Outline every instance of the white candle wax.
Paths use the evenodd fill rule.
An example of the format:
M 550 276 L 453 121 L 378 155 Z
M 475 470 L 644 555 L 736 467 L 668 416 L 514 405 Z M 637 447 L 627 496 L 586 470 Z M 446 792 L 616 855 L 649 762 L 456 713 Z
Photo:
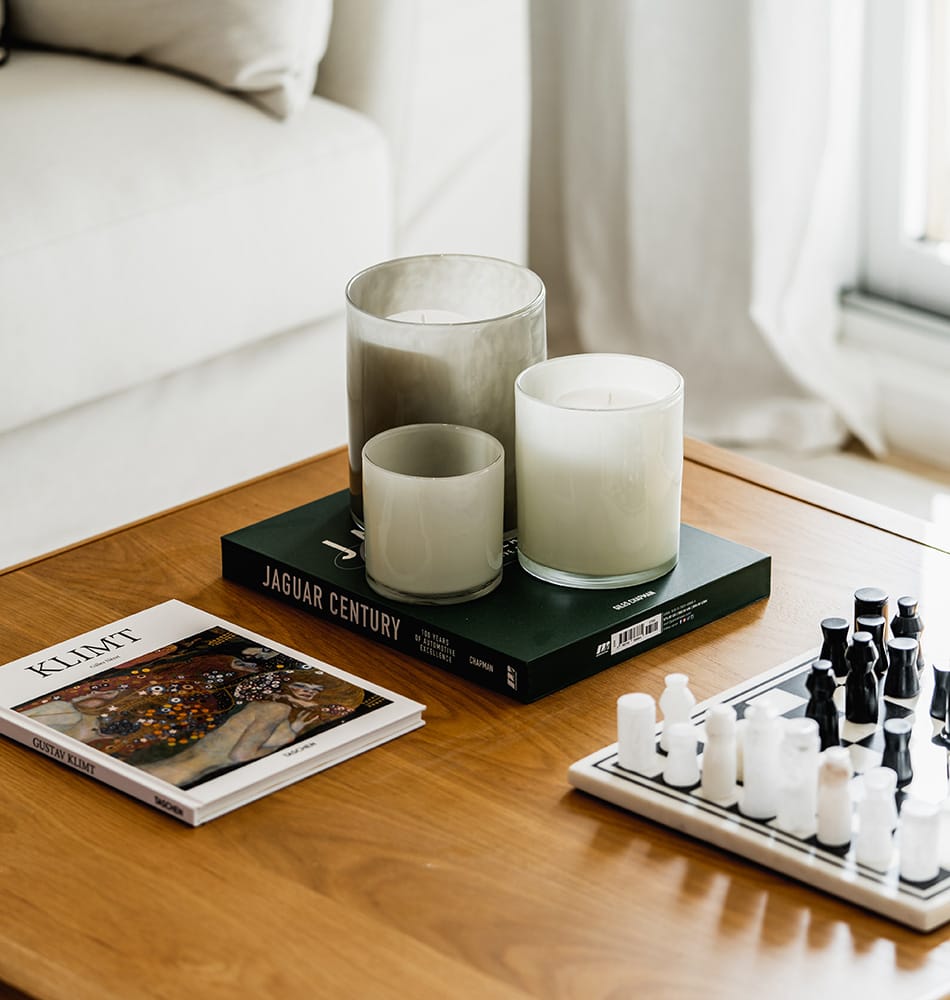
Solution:
M 516 384 L 516 459 L 518 490 L 519 557 L 524 567 L 544 579 L 573 586 L 616 586 L 656 578 L 675 566 L 679 546 L 682 461 L 682 378 L 671 368 L 653 360 L 624 355 L 582 355 L 546 361 L 522 373 Z
M 387 318 L 391 320 L 428 324 L 448 324 L 474 322 L 474 318 L 454 311 L 439 309 L 413 309 L 390 314 Z
M 443 424 L 414 424 L 392 429 L 369 440 L 363 450 L 364 476 L 365 556 L 367 580 L 376 591 L 398 600 L 432 603 L 452 603 L 478 596 L 494 588 L 501 579 L 504 487 L 504 450 L 496 439 L 476 429 Z
M 558 397 L 555 401 L 556 405 L 563 408 L 608 410 L 619 409 L 651 402 L 655 398 L 647 392 L 631 387 L 620 385 L 616 386 L 592 387 L 569 390 Z

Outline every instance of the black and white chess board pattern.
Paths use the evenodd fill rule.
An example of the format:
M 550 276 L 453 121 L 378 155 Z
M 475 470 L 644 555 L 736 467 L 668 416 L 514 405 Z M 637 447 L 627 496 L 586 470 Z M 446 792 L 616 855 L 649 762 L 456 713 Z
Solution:
M 723 802 L 704 799 L 699 786 L 686 789 L 666 785 L 661 773 L 639 774 L 619 767 L 616 742 L 574 763 L 569 770 L 569 782 L 582 791 L 768 867 L 918 930 L 929 931 L 950 920 L 950 807 L 948 799 L 948 742 L 941 736 L 942 724 L 929 715 L 933 684 L 930 666 L 922 672 L 920 695 L 907 701 L 881 697 L 878 724 L 857 725 L 844 719 L 844 688 L 839 686 L 835 694 L 842 745 L 848 748 L 855 774 L 851 784 L 854 801 L 861 801 L 863 773 L 880 764 L 884 746 L 883 723 L 887 718 L 904 717 L 913 721 L 910 742 L 914 779 L 898 793 L 898 804 L 909 795 L 941 806 L 941 852 L 939 876 L 925 883 L 908 882 L 898 875 L 899 834 L 895 840 L 894 860 L 887 870 L 877 870 L 856 862 L 853 844 L 840 849 L 825 847 L 813 836 L 802 839 L 779 828 L 775 820 L 759 821 L 742 815 L 736 801 Z M 804 715 L 809 695 L 804 682 L 820 650 L 816 648 L 696 706 L 690 718 L 697 727 L 701 768 L 705 717 L 712 706 L 719 703 L 731 704 L 740 720 L 757 699 L 766 699 L 779 714 L 789 719 Z M 657 749 L 662 726 L 657 726 Z

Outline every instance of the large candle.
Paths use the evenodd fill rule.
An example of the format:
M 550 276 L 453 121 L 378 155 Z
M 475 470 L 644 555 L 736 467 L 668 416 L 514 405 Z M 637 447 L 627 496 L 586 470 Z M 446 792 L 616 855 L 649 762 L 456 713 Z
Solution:
M 530 573 L 552 582 L 579 587 L 616 587 L 657 578 L 672 569 L 678 557 L 683 443 L 683 379 L 675 370 L 655 360 L 627 355 L 590 354 L 553 359 L 528 368 L 516 381 L 516 460 L 518 483 L 519 560 Z
M 441 309 L 413 309 L 391 314 L 386 318 L 390 320 L 428 324 L 450 324 L 474 322 L 473 317 L 449 310 Z
M 476 429 L 442 424 L 418 424 L 393 428 L 373 437 L 363 448 L 365 555 L 367 582 L 376 591 L 393 599 L 416 603 L 448 604 L 469 600 L 489 592 L 500 582 L 502 571 L 504 452 L 498 440 Z
M 356 275 L 347 286 L 347 379 L 351 509 L 354 519 L 363 523 L 362 449 L 367 440 L 386 429 L 412 423 L 450 423 L 478 428 L 497 438 L 506 450 L 505 528 L 516 527 L 516 499 L 514 460 L 514 380 L 523 369 L 546 357 L 544 286 L 533 272 L 510 262 L 468 255 L 431 255 L 384 262 Z

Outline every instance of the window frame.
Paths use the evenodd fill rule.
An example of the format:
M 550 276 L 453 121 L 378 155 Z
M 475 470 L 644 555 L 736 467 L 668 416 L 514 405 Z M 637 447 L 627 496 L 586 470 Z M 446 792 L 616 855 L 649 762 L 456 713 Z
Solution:
M 860 266 L 860 287 L 869 294 L 950 317 L 950 244 L 938 244 L 921 239 L 926 226 L 925 182 L 927 166 L 927 30 L 930 0 L 870 0 L 867 8 L 865 78 L 865 135 L 864 228 Z M 916 176 L 919 180 L 916 198 L 910 181 Z

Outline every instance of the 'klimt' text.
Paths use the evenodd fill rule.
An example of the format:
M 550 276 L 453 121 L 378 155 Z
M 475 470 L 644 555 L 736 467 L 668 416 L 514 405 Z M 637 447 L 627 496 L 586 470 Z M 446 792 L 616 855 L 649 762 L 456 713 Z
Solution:
M 25 667 L 25 670 L 47 677 L 87 662 L 141 640 L 127 628 L 99 638 L 98 643 L 80 645 L 66 652 L 61 653 Z

